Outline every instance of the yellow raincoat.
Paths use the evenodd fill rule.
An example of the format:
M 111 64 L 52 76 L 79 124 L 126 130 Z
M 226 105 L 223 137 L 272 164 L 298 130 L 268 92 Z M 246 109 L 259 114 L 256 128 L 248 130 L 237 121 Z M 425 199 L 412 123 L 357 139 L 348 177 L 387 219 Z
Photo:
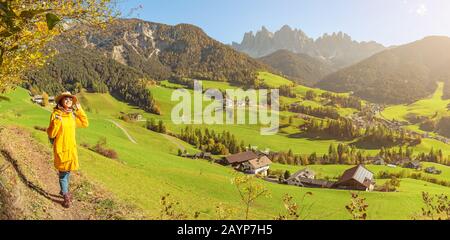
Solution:
M 47 133 L 50 138 L 54 139 L 53 145 L 54 159 L 54 165 L 57 170 L 64 172 L 78 170 L 79 167 L 77 149 L 75 129 L 78 127 L 87 128 L 89 124 L 87 116 L 81 108 L 73 112 L 65 112 L 55 107 L 50 119 L 50 124 L 47 130 Z M 61 120 L 56 117 L 56 116 L 60 116 Z

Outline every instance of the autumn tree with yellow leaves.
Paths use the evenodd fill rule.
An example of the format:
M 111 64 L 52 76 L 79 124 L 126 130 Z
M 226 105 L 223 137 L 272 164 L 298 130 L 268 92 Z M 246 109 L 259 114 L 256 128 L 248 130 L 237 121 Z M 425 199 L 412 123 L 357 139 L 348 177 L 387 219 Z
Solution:
M 29 0 L 0 0 L 0 93 L 4 93 L 8 89 L 17 85 L 21 80 L 26 72 L 32 69 L 43 66 L 48 58 L 52 56 L 54 52 L 47 48 L 47 43 L 55 37 L 68 29 L 75 24 L 80 23 L 91 26 L 103 26 L 114 19 L 118 14 L 115 1 L 111 0 L 47 0 L 43 1 Z

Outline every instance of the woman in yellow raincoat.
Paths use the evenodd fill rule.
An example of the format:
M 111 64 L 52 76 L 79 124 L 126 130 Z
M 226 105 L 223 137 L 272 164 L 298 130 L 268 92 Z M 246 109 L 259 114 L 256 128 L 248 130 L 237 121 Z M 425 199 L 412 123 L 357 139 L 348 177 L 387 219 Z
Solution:
M 51 115 L 50 122 L 47 132 L 49 138 L 53 145 L 54 161 L 54 166 L 59 172 L 59 181 L 61 189 L 60 193 L 64 198 L 63 206 L 67 208 L 70 207 L 71 199 L 71 195 L 69 192 L 69 182 L 70 172 L 79 169 L 75 130 L 78 127 L 86 128 L 89 124 L 88 119 L 85 113 L 78 102 L 76 97 L 69 92 L 65 92 L 54 99 L 57 105 Z

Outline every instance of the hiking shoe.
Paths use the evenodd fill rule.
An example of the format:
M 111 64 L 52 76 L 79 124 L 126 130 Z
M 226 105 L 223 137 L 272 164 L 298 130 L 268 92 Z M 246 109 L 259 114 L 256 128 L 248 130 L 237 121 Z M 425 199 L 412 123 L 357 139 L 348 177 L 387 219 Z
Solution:
M 72 194 L 69 192 L 67 194 L 69 197 L 71 203 L 73 200 Z M 59 192 L 60 196 L 64 197 L 64 195 L 62 191 Z
M 71 203 L 73 202 L 73 197 L 71 193 L 69 191 L 67 194 Z
M 63 195 L 64 199 L 64 200 L 62 204 L 63 207 L 65 208 L 69 208 L 71 204 L 71 198 L 69 193 L 67 193 Z

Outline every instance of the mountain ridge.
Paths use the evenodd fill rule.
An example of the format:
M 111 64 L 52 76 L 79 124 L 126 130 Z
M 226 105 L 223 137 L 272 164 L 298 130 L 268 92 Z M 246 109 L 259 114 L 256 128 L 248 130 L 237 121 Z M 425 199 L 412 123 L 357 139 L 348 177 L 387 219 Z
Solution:
M 245 33 L 241 43 L 232 42 L 232 47 L 237 50 L 245 53 L 255 58 L 266 56 L 278 50 L 284 49 L 289 50 L 295 53 L 303 53 L 329 62 L 335 68 L 341 68 L 349 66 L 372 55 L 385 49 L 384 46 L 373 41 L 365 42 L 367 41 L 358 42 L 354 40 L 347 34 L 340 32 L 331 34 L 324 34 L 320 37 L 316 39 L 310 38 L 301 30 L 297 29 L 292 29 L 289 25 L 284 25 L 281 29 L 273 33 L 263 26 L 261 30 L 254 33 L 252 31 Z

